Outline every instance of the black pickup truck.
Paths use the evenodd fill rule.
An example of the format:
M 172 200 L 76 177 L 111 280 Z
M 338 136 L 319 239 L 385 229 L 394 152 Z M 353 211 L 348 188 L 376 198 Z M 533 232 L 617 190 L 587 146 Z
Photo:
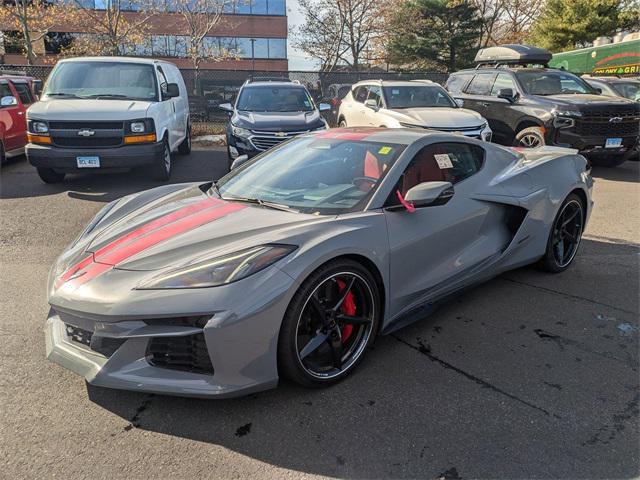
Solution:
M 606 96 L 579 77 L 563 70 L 546 68 L 552 54 L 543 49 L 522 45 L 504 45 L 481 49 L 476 56 L 477 68 L 454 72 L 448 79 L 446 86 L 453 96 L 464 103 L 464 107 L 477 111 L 486 118 L 493 132 L 494 141 L 507 145 L 517 145 L 531 148 L 543 145 L 561 146 L 577 149 L 594 164 L 612 167 L 620 165 L 633 155 L 638 155 L 637 147 L 640 130 L 640 104 L 624 98 Z

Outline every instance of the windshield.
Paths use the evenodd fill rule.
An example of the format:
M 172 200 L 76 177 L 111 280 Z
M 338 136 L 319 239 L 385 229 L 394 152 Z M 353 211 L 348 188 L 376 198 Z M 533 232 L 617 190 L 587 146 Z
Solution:
M 540 71 L 517 72 L 516 75 L 525 93 L 532 95 L 544 95 L 577 94 L 597 94 L 597 92 L 582 79 L 570 73 L 556 72 L 550 71 L 548 72 Z
M 328 215 L 357 211 L 363 208 L 403 149 L 403 145 L 358 141 L 313 136 L 296 138 L 271 151 L 256 157 L 222 178 L 217 185 L 218 193 L 225 199 L 237 198 L 258 200 L 286 207 L 304 213 Z
M 290 112 L 313 111 L 315 107 L 312 99 L 304 88 L 296 87 L 287 87 L 255 86 L 253 87 L 246 87 L 242 89 L 236 108 L 243 111 L 266 112 Z
M 457 108 L 456 104 L 442 87 L 435 85 L 418 85 L 414 86 L 392 86 L 383 88 L 387 108 L 394 109 L 409 108 L 432 107 L 442 107 Z
M 80 62 L 62 62 L 56 66 L 46 84 L 44 95 L 52 96 L 86 98 L 129 99 L 151 101 L 157 100 L 157 88 L 156 79 L 152 65 L 118 62 L 78 61 Z
M 622 96 L 631 100 L 640 101 L 640 82 L 617 82 L 612 84 L 613 88 Z

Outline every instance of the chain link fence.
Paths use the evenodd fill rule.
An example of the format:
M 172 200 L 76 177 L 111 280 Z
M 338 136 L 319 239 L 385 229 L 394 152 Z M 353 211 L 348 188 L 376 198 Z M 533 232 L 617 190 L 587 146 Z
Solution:
M 180 69 L 189 92 L 190 111 L 192 122 L 204 124 L 197 127 L 201 133 L 216 133 L 223 129 L 227 121 L 227 114 L 217 107 L 221 104 L 233 102 L 242 84 L 249 78 L 281 78 L 296 81 L 306 86 L 315 101 L 336 104 L 336 100 L 342 97 L 351 85 L 359 81 L 370 79 L 393 80 L 405 80 L 426 79 L 442 84 L 447 80 L 447 74 L 428 72 L 412 72 L 408 73 L 368 71 L 347 71 L 325 72 L 303 71 L 268 72 L 239 70 L 208 70 Z M 45 80 L 54 66 L 32 66 L 0 65 L 0 74 L 22 74 Z M 335 121 L 335 112 L 330 111 L 325 115 L 332 125 Z

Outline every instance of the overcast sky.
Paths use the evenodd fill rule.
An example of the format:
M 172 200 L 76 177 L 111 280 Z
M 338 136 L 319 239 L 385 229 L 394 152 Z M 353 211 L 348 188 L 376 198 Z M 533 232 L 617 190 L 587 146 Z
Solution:
M 289 30 L 288 48 L 289 70 L 315 70 L 318 68 L 317 61 L 308 58 L 303 52 L 298 50 L 293 47 L 293 32 L 294 28 L 300 25 L 304 22 L 304 17 L 300 11 L 298 0 L 286 0 L 287 4 L 287 10 Z

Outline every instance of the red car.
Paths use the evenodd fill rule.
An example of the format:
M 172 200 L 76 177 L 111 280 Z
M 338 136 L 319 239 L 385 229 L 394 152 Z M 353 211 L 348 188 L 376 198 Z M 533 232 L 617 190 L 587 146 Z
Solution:
M 34 91 L 36 80 L 30 77 L 9 75 L 0 75 L 0 162 L 14 156 L 23 154 L 27 139 L 26 109 L 38 99 Z

